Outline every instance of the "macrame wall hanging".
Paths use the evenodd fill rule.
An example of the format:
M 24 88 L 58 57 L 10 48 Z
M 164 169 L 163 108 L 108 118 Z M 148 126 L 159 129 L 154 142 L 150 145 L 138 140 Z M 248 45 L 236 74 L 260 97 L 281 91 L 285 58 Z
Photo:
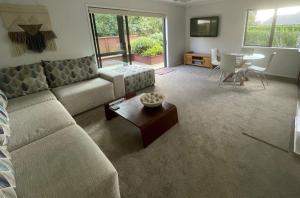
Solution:
M 56 37 L 55 33 L 52 31 L 50 19 L 47 8 L 41 5 L 26 5 L 4 4 L 0 4 L 0 14 L 2 18 L 4 27 L 7 29 L 9 38 L 12 43 L 15 50 L 16 55 L 20 56 L 28 50 L 40 53 L 46 50 L 56 51 L 56 46 L 55 41 Z

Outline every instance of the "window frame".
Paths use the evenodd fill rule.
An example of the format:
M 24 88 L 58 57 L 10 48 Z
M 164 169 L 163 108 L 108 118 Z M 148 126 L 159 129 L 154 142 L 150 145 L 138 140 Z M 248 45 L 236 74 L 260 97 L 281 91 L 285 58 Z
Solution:
M 247 9 L 246 13 L 246 17 L 245 20 L 246 20 L 244 29 L 243 40 L 243 47 L 247 47 L 252 48 L 250 47 L 261 48 L 265 48 L 282 49 L 288 49 L 295 50 L 295 49 L 299 50 L 298 48 L 288 47 L 273 47 L 274 37 L 275 35 L 276 25 L 278 17 L 277 13 L 280 8 L 278 7 L 276 8 L 271 8 L 269 9 L 274 9 L 275 11 L 273 18 L 272 26 L 271 28 L 269 41 L 267 46 L 259 45 L 246 45 L 247 33 L 248 24 L 249 12 L 251 11 L 255 11 L 260 10 L 262 9 Z

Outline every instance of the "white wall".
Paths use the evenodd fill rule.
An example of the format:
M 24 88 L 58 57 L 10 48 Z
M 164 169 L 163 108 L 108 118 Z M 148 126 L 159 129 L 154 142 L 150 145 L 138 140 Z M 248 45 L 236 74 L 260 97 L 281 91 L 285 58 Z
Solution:
M 219 48 L 221 52 L 238 52 L 242 46 L 243 40 L 243 36 L 245 25 L 246 11 L 249 9 L 273 8 L 279 6 L 300 5 L 300 1 L 292 0 L 226 0 L 221 2 L 203 5 L 192 6 L 187 8 L 186 13 L 186 50 L 192 50 L 196 52 L 209 52 L 211 48 Z M 261 48 L 257 48 L 256 52 L 262 53 L 268 56 L 274 51 L 278 51 L 278 55 L 275 59 L 269 71 L 269 74 L 294 78 L 296 77 L 300 67 L 300 54 L 297 50 L 279 49 Z M 214 16 L 216 15 L 221 17 L 220 26 L 220 35 L 216 38 L 190 38 L 189 22 L 191 17 L 208 16 Z M 257 64 L 265 64 L 266 60 L 257 62 Z
M 47 60 L 71 58 L 85 56 L 94 53 L 94 49 L 91 37 L 89 22 L 86 11 L 87 4 L 103 7 L 118 8 L 137 10 L 160 13 L 166 14 L 168 22 L 169 54 L 169 62 L 170 66 L 179 65 L 182 61 L 182 56 L 184 52 L 185 40 L 185 8 L 175 5 L 167 3 L 161 3 L 153 1 L 141 0 L 25 0 L 0 0 L 0 3 L 6 3 L 33 4 L 37 2 L 48 7 L 53 29 L 58 36 L 57 43 L 58 50 L 54 52 L 45 52 L 41 54 L 32 53 L 17 57 L 12 55 L 12 48 L 7 36 L 7 31 L 3 28 L 1 19 L 0 22 L 0 67 L 5 67 L 14 66 L 22 64 L 27 64 L 40 61 L 42 59 Z
M 238 52 L 242 44 L 244 28 L 246 10 L 250 8 L 272 8 L 277 6 L 300 5 L 299 0 L 250 0 L 226 0 L 222 2 L 204 5 L 194 5 L 187 8 L 180 6 L 167 3 L 160 3 L 156 1 L 142 0 L 42 0 L 0 0 L 1 3 L 23 3 L 32 4 L 38 2 L 48 7 L 52 23 L 53 29 L 56 33 L 58 37 L 57 42 L 58 50 L 54 52 L 45 52 L 41 54 L 28 54 L 18 57 L 13 56 L 10 42 L 0 20 L 0 67 L 15 66 L 21 64 L 28 64 L 42 60 L 71 58 L 89 55 L 95 52 L 91 39 L 88 17 L 86 11 L 87 4 L 96 5 L 102 7 L 119 8 L 146 11 L 161 13 L 166 13 L 168 20 L 168 25 L 169 63 L 171 67 L 182 63 L 182 56 L 185 50 L 192 50 L 198 52 L 209 52 L 211 48 L 217 47 L 224 52 Z M 189 33 L 189 18 L 199 16 L 209 16 L 218 14 L 221 18 L 220 36 L 216 38 L 190 38 Z M 271 74 L 290 77 L 296 77 L 300 66 L 300 56 L 296 50 L 276 49 L 279 53 L 270 70 Z M 256 51 L 269 55 L 274 49 L 256 49 Z M 264 60 L 259 63 L 264 65 Z

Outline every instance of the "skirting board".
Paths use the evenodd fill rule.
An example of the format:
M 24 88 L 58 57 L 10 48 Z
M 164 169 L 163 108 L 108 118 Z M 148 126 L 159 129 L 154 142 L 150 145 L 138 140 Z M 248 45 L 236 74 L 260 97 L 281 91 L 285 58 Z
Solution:
M 272 77 L 280 77 L 290 79 L 296 79 L 297 81 L 297 76 L 292 77 L 292 76 L 281 75 L 279 74 L 275 74 L 267 72 L 266 71 L 266 75 Z

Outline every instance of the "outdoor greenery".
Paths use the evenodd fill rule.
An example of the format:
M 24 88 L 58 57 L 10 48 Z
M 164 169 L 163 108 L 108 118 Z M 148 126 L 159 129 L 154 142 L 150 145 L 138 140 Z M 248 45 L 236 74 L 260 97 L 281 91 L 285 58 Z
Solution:
M 162 22 L 163 22 L 161 18 L 153 17 L 134 16 L 129 16 L 128 19 L 128 23 L 130 31 L 130 35 L 131 34 L 142 36 L 148 36 L 153 35 L 158 33 L 162 33 L 162 29 L 163 25 Z
M 164 42 L 163 33 L 161 32 L 156 33 L 152 34 L 148 37 L 155 40 L 158 42 L 159 42 L 159 43 L 162 47 Z
M 132 16 L 128 16 L 128 22 L 129 30 L 130 34 L 138 36 L 138 38 L 130 43 L 131 45 L 133 53 L 138 54 L 144 56 L 154 56 L 163 54 L 164 48 L 163 50 L 163 45 L 164 41 L 162 27 L 163 29 L 163 20 L 160 18 L 154 17 Z M 95 19 L 98 36 L 101 37 L 119 36 L 118 29 L 117 15 L 101 14 L 96 14 Z
M 297 42 L 300 37 L 300 25 L 282 25 L 278 26 L 278 24 L 275 29 L 275 32 L 272 46 L 275 47 L 285 47 L 294 48 L 299 47 L 297 43 Z M 257 25 L 253 26 L 248 26 L 247 30 L 246 39 L 246 45 L 250 45 L 267 46 L 269 45 L 270 36 L 271 32 L 271 26 L 269 25 Z
M 277 24 L 275 31 L 275 33 L 273 43 L 273 47 L 285 47 L 294 48 L 298 48 L 300 47 L 299 43 L 300 35 L 300 25 L 284 25 L 278 26 Z
M 246 40 L 245 45 L 251 46 L 267 46 L 269 45 L 269 41 L 271 30 L 271 26 L 263 25 L 255 25 L 251 26 L 248 26 L 246 34 Z
M 95 14 L 95 22 L 98 36 L 102 37 L 111 36 L 118 36 L 118 32 L 117 17 L 116 15 L 99 14 Z
M 152 17 L 133 16 L 129 16 L 128 19 L 129 31 L 131 35 L 146 36 L 147 36 L 154 34 L 161 33 L 162 31 L 162 21 L 160 18 Z M 102 37 L 109 36 L 118 36 L 118 32 L 117 17 L 116 15 L 102 14 L 96 14 L 95 16 L 95 20 L 98 36 Z
M 273 26 L 270 24 L 262 24 L 258 22 L 255 20 L 257 12 L 252 10 L 248 12 L 248 19 L 247 24 L 245 45 L 250 46 L 256 46 L 274 47 L 278 47 L 295 48 L 300 47 L 300 24 L 288 25 L 277 25 Z M 273 29 L 275 30 L 273 40 L 271 40 L 271 33 Z M 271 46 L 270 45 L 271 42 Z
M 138 54 L 144 56 L 154 56 L 163 54 L 163 47 L 160 41 L 151 38 L 145 37 L 141 37 L 132 42 L 132 49 L 133 53 Z

